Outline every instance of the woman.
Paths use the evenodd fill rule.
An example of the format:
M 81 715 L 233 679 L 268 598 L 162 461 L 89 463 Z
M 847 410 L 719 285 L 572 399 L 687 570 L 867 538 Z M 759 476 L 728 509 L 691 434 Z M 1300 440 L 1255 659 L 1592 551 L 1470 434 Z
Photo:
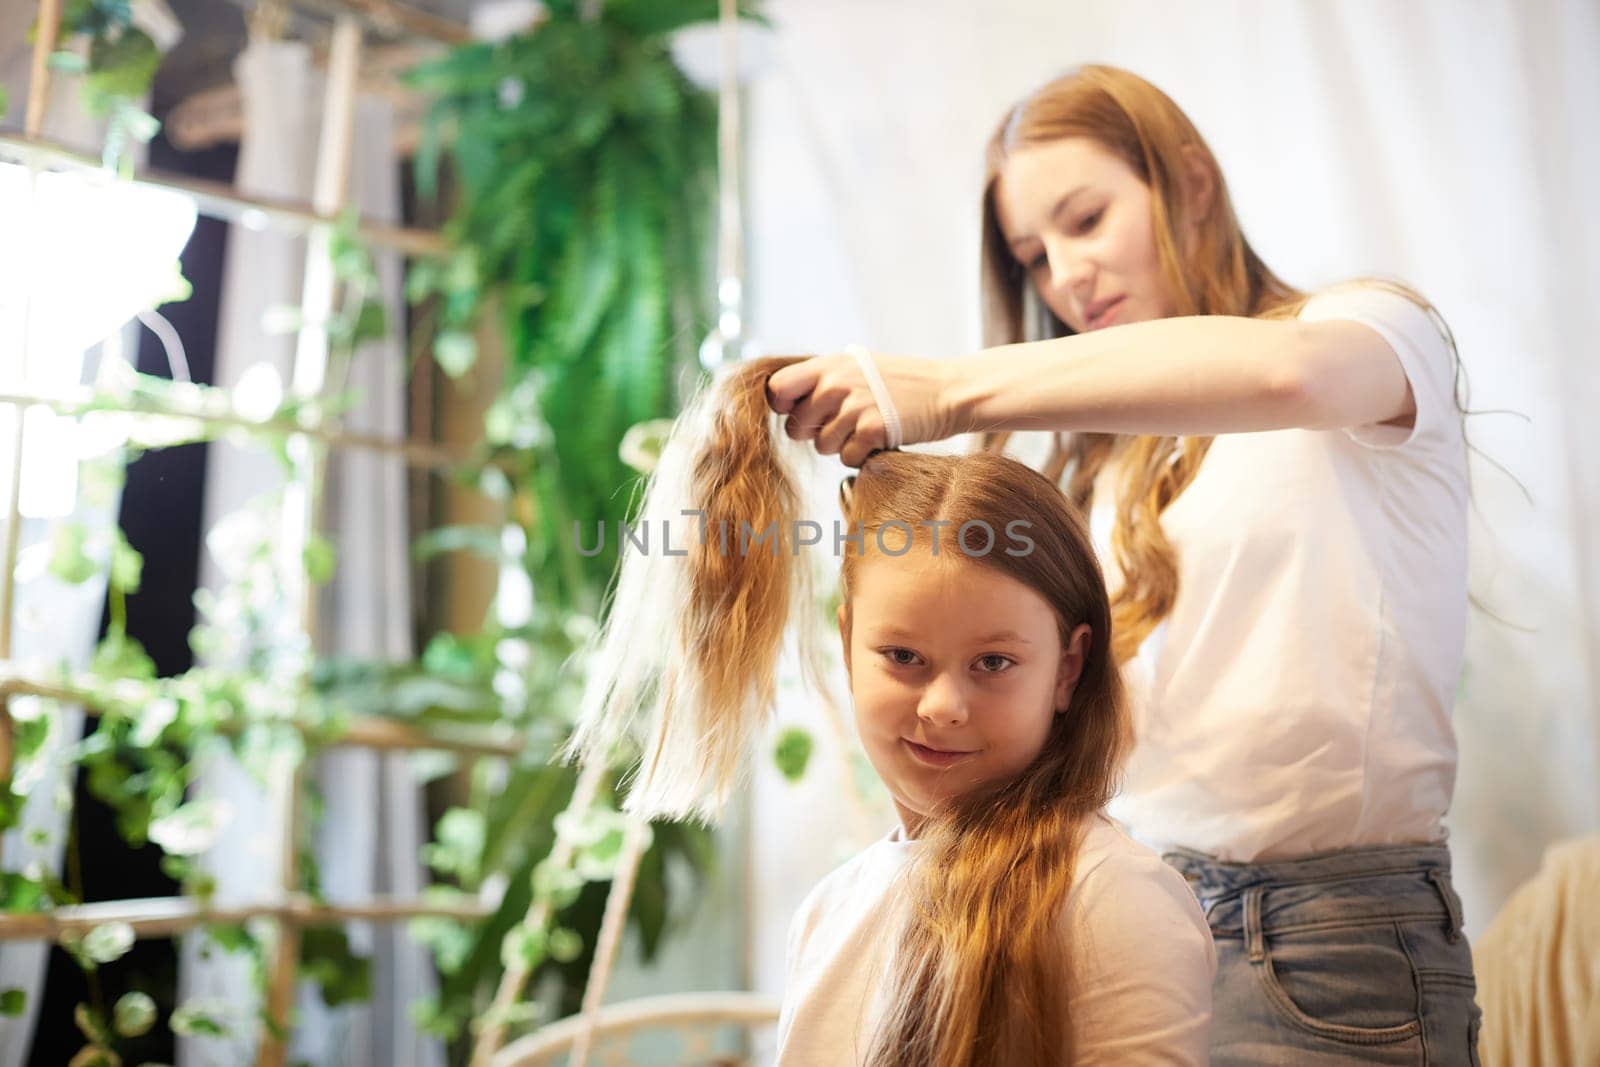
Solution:
M 955 360 L 821 356 L 774 373 L 767 396 L 791 435 L 854 466 L 887 443 L 886 418 L 906 445 L 979 430 L 990 449 L 1049 442 L 1040 467 L 1089 513 L 1113 595 L 1113 644 L 1133 692 L 1136 747 L 1114 813 L 1185 875 L 1202 902 L 1218 947 L 1211 1054 L 1219 1064 L 1461 1064 L 1472 1063 L 1479 1012 L 1442 823 L 1456 772 L 1450 715 L 1462 659 L 1466 604 L 1466 467 L 1453 344 L 1426 301 L 1405 287 L 1367 281 L 1308 296 L 1275 277 L 1243 238 L 1215 158 L 1177 105 L 1147 82 L 1117 68 L 1088 66 L 1046 85 L 1010 110 L 991 139 L 983 200 L 986 350 Z

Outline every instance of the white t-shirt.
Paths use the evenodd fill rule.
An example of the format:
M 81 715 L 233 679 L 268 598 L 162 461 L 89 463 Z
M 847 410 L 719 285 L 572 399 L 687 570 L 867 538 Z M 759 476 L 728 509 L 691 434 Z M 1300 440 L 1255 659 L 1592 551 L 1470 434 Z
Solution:
M 1326 292 L 1307 301 L 1300 319 L 1361 321 L 1382 335 L 1399 358 L 1416 400 L 1413 428 L 1374 425 L 1333 431 L 1289 430 L 1216 436 L 1194 480 L 1163 513 L 1163 527 L 1178 556 L 1179 588 L 1174 609 L 1124 668 L 1135 710 L 1136 744 L 1122 792 L 1109 809 L 1140 840 L 1160 850 L 1178 845 L 1242 863 L 1344 848 L 1441 841 L 1457 763 L 1451 715 L 1462 663 L 1467 602 L 1467 474 L 1463 430 L 1455 399 L 1453 354 L 1428 312 L 1396 292 L 1367 286 Z M 1122 582 L 1109 542 L 1114 519 L 1115 472 L 1107 469 L 1098 483 L 1090 525 L 1112 591 Z M 1018 445 L 1034 463 L 1051 435 Z
M 1215 960 L 1211 935 L 1193 894 L 1182 876 L 1103 817 L 1095 817 L 1086 830 L 1064 910 L 1079 1065 L 1206 1064 Z M 893 965 L 896 902 L 919 841 L 907 841 L 898 828 L 828 875 L 811 891 L 792 919 L 788 935 L 787 979 L 778 1031 L 778 1067 L 843 1067 L 863 1061 Z

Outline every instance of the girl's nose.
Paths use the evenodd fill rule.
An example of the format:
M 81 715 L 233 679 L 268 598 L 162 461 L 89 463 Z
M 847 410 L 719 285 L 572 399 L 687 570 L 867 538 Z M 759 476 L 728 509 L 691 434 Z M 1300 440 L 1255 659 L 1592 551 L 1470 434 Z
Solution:
M 917 708 L 918 717 L 928 723 L 942 727 L 960 726 L 967 721 L 968 711 L 965 696 L 958 682 L 945 674 L 936 675 L 923 692 Z

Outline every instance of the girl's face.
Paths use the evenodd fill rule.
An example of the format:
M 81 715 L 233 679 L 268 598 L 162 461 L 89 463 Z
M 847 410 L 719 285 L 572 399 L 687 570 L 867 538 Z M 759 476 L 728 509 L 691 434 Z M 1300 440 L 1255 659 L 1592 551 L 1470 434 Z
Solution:
M 860 737 L 869 758 L 890 793 L 905 828 L 912 837 L 935 803 L 984 783 L 1011 780 L 1038 757 L 1055 715 L 1068 707 L 1088 649 L 1089 626 L 1079 625 L 1063 648 L 1054 609 L 1041 595 L 1012 577 L 941 548 L 938 556 L 920 545 L 903 556 L 863 562 L 848 610 L 840 607 L 839 622 Z
M 1014 256 L 1024 267 L 1039 296 L 1061 321 L 1080 333 L 1112 325 L 1165 317 L 1173 314 L 1161 273 L 1152 224 L 1150 189 L 1124 161 L 1088 137 L 1074 136 L 1023 148 L 1008 157 L 993 185 L 996 218 Z

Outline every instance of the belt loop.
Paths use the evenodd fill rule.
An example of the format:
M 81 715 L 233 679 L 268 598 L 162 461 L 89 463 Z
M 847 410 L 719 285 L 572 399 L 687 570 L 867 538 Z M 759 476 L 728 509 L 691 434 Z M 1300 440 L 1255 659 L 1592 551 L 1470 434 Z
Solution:
M 1253 964 L 1262 963 L 1265 959 L 1264 941 L 1261 917 L 1261 900 L 1265 887 L 1259 883 L 1246 889 L 1243 897 L 1244 909 L 1244 930 L 1249 962 Z
M 1427 869 L 1427 875 L 1439 894 L 1445 906 L 1448 918 L 1448 926 L 1447 939 L 1452 943 L 1459 942 L 1462 936 L 1463 924 L 1462 910 L 1459 898 L 1450 884 L 1447 872 L 1440 868 L 1433 867 Z

